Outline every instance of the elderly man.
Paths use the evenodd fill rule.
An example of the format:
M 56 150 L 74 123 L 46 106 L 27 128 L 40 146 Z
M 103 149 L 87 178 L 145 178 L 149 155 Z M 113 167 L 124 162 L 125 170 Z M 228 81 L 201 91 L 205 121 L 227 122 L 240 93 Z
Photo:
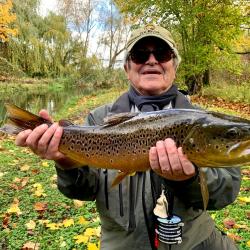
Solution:
M 158 141 L 156 145 L 150 149 L 149 158 L 152 170 L 144 173 L 137 173 L 133 176 L 126 177 L 117 187 L 111 189 L 111 182 L 116 175 L 116 171 L 103 169 L 99 171 L 86 165 L 75 169 L 73 163 L 57 150 L 63 130 L 56 122 L 53 126 L 42 125 L 34 129 L 22 132 L 17 136 L 16 144 L 20 146 L 29 146 L 38 156 L 55 161 L 58 178 L 58 189 L 69 198 L 84 200 L 96 200 L 97 207 L 100 214 L 102 228 L 101 249 L 110 250 L 140 249 L 147 250 L 153 249 L 212 250 L 223 250 L 237 249 L 235 245 L 224 235 L 216 229 L 213 221 L 203 207 L 199 184 L 199 178 L 195 166 L 183 154 L 181 148 L 177 148 L 174 141 L 168 137 L 163 141 Z M 114 103 L 105 105 L 94 110 L 88 115 L 86 123 L 91 125 L 100 124 L 107 115 L 111 113 L 115 114 L 120 112 L 147 111 L 176 108 L 193 108 L 185 96 L 179 92 L 174 84 L 176 73 L 180 60 L 176 45 L 170 33 L 163 28 L 150 25 L 133 31 L 127 45 L 126 58 L 124 67 L 130 84 L 130 89 L 120 97 Z M 240 170 L 235 168 L 218 169 L 206 169 L 205 173 L 208 181 L 209 198 L 208 209 L 220 209 L 233 202 L 239 192 L 240 184 Z M 168 219 L 161 218 L 153 213 L 157 201 L 161 194 L 168 203 Z M 46 111 L 41 111 L 40 115 L 47 119 L 51 119 Z

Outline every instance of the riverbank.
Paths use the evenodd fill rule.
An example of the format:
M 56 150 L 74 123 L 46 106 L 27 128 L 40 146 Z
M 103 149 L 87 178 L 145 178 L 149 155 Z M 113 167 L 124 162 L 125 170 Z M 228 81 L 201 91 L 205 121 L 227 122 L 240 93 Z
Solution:
M 100 223 L 94 202 L 84 202 L 68 199 L 61 194 L 57 189 L 56 184 L 56 175 L 52 161 L 41 160 L 25 148 L 21 148 L 14 146 L 13 137 L 2 136 L 0 139 L 0 193 L 1 197 L 0 216 L 2 220 L 2 230 L 0 230 L 0 248 L 7 249 L 18 250 L 25 246 L 35 246 L 39 249 L 57 249 L 97 249 L 100 235 Z M 235 239 L 242 250 L 246 250 L 250 234 L 249 227 L 250 199 L 249 195 L 250 177 L 249 169 L 245 168 L 242 175 L 243 179 L 240 193 L 236 201 L 231 205 L 222 210 L 211 212 L 217 226 L 231 237 Z M 113 100 L 123 92 L 123 89 L 114 89 L 96 91 L 96 93 L 73 99 L 66 104 L 58 113 L 54 119 L 66 118 L 73 120 L 78 124 L 82 124 L 84 118 L 89 111 L 95 107 L 107 102 Z

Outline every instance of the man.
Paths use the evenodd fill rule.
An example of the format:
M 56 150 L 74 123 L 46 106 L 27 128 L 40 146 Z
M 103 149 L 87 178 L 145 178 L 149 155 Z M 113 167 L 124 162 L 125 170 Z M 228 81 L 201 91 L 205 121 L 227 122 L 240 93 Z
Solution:
M 158 141 L 156 145 L 150 149 L 149 158 L 152 170 L 145 173 L 138 173 L 133 176 L 126 177 L 119 186 L 111 188 L 111 183 L 116 175 L 116 170 L 98 170 L 89 166 L 84 166 L 80 168 L 74 168 L 74 164 L 57 150 L 63 129 L 55 123 L 50 127 L 42 125 L 32 130 L 27 130 L 19 134 L 16 139 L 16 144 L 20 146 L 28 146 L 40 157 L 55 161 L 58 178 L 58 189 L 69 198 L 84 200 L 96 200 L 97 208 L 100 214 L 102 228 L 101 249 L 110 250 L 139 249 L 148 250 L 152 249 L 213 250 L 224 250 L 237 249 L 235 245 L 224 235 L 215 228 L 214 223 L 207 212 L 203 211 L 203 205 L 200 191 L 199 178 L 195 166 L 184 156 L 181 148 L 177 148 L 174 141 L 168 137 L 163 141 Z M 150 25 L 136 30 L 132 34 L 128 42 L 124 68 L 131 85 L 129 91 L 119 97 L 115 103 L 102 106 L 93 111 L 88 115 L 86 123 L 91 125 L 100 124 L 108 114 L 135 111 L 148 111 L 172 108 L 193 108 L 184 95 L 179 92 L 173 83 L 176 75 L 176 70 L 180 62 L 180 57 L 174 41 L 170 33 L 163 28 Z M 208 209 L 220 209 L 233 202 L 239 192 L 240 184 L 240 170 L 237 168 L 205 169 L 210 198 L 208 205 Z M 181 220 L 184 224 L 181 237 L 177 244 L 171 245 L 163 240 L 165 236 L 154 233 L 157 226 L 157 218 L 153 213 L 157 198 L 161 197 L 161 193 L 166 193 L 169 205 L 168 212 Z M 45 110 L 39 112 L 44 119 L 51 119 Z

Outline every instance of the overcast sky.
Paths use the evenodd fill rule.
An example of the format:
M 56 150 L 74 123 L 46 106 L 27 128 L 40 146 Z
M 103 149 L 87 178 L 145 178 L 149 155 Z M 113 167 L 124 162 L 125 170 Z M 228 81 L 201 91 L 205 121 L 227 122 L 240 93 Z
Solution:
M 41 0 L 40 11 L 41 15 L 45 16 L 48 12 L 48 11 L 53 10 L 55 10 L 57 6 L 56 7 L 57 3 L 57 0 Z

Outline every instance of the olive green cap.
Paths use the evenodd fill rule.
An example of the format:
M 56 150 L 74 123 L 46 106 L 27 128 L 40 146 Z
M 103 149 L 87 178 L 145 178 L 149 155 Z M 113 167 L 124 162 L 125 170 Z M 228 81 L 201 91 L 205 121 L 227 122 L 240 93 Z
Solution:
M 161 39 L 166 42 L 173 51 L 176 57 L 177 65 L 178 66 L 181 60 L 181 58 L 178 52 L 175 41 L 174 41 L 172 36 L 170 32 L 166 29 L 160 26 L 150 25 L 145 25 L 147 26 L 133 30 L 129 39 L 126 46 L 126 57 L 127 55 L 138 41 L 146 37 L 156 37 Z

